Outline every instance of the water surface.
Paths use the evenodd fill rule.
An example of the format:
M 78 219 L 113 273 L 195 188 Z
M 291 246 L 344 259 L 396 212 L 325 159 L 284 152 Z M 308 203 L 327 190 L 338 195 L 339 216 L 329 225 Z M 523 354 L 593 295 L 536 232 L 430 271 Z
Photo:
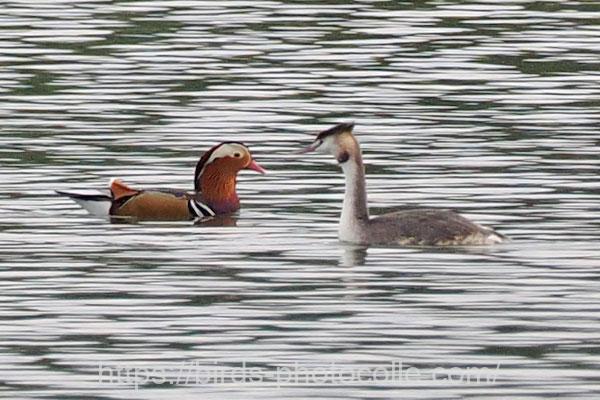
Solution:
M 600 198 L 599 7 L 595 2 L 557 1 L 398 2 L 200 1 L 7 1 L 0 16 L 0 358 L 1 397 L 12 398 L 158 399 L 163 398 L 249 399 L 350 398 L 595 398 L 599 391 L 600 296 Z M 373 214 L 400 207 L 450 207 L 513 238 L 510 243 L 488 248 L 358 248 L 338 243 L 336 231 L 343 190 L 342 174 L 327 156 L 290 154 L 319 131 L 341 121 L 354 121 L 367 165 L 369 197 Z M 199 226 L 188 222 L 120 224 L 93 218 L 53 190 L 104 187 L 112 176 L 139 187 L 191 187 L 194 166 L 201 153 L 221 140 L 244 141 L 271 174 L 241 173 L 239 187 L 243 208 L 231 226 Z M 277 382 L 277 373 L 300 366 L 314 373 L 317 368 L 388 368 L 400 362 L 421 372 L 419 379 L 369 382 Z M 245 364 L 262 373 L 262 383 L 203 384 L 195 379 L 201 367 L 224 370 Z M 99 381 L 99 366 L 153 369 L 155 380 L 140 383 Z M 458 379 L 469 367 L 496 370 L 495 380 L 477 383 Z M 432 379 L 434 369 L 456 373 Z

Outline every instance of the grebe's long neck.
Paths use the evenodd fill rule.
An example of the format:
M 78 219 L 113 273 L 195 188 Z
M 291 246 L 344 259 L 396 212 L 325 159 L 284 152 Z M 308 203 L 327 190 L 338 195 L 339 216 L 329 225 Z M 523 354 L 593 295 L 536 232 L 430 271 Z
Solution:
M 342 240 L 352 241 L 353 238 L 360 234 L 369 219 L 366 188 L 365 172 L 361 154 L 359 148 L 355 153 L 351 155 L 349 159 L 341 165 L 345 176 L 345 193 L 340 221 L 339 234 Z

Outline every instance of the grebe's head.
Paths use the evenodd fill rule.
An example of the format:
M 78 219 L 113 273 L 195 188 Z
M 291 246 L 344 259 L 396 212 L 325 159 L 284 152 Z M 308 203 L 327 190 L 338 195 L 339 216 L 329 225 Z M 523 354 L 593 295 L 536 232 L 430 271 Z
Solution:
M 360 155 L 360 149 L 357 141 L 352 134 L 354 123 L 341 123 L 333 127 L 323 131 L 318 134 L 316 139 L 307 147 L 299 153 L 316 152 L 330 154 L 334 156 L 339 164 L 343 164 L 351 158 Z
M 201 184 L 205 175 L 214 179 L 220 176 L 224 178 L 234 179 L 238 172 L 243 169 L 248 169 L 256 171 L 262 174 L 266 172 L 259 164 L 254 161 L 249 149 L 243 143 L 235 142 L 224 142 L 212 147 L 208 152 L 204 153 L 197 164 L 195 172 L 195 188 L 198 192 L 202 189 Z

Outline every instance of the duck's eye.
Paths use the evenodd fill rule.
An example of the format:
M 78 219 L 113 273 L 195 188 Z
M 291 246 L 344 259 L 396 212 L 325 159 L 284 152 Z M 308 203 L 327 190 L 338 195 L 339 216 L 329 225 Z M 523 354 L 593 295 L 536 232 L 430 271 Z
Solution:
M 241 153 L 237 152 L 235 152 L 234 155 L 235 158 L 239 158 L 241 157 Z

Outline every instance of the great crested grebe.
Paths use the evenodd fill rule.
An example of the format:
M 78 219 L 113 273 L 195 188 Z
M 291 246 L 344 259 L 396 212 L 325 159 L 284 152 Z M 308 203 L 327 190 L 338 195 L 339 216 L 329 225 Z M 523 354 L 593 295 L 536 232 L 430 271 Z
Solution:
M 374 245 L 416 245 L 437 246 L 460 245 L 488 245 L 506 241 L 505 237 L 491 229 L 472 222 L 454 211 L 441 209 L 416 209 L 385 214 L 370 218 L 368 210 L 365 177 L 365 172 L 359 143 L 352 133 L 354 123 L 342 123 L 318 134 L 315 141 L 300 153 L 316 151 L 333 155 L 342 169 L 345 176 L 345 193 L 339 227 L 339 236 L 340 240 L 357 244 Z
M 250 169 L 264 174 L 265 170 L 254 161 L 249 150 L 244 144 L 236 142 L 224 142 L 215 146 L 202 155 L 196 166 L 194 178 L 194 192 L 189 192 L 182 190 L 160 189 L 140 190 L 131 188 L 117 179 L 111 180 L 109 190 L 92 194 L 75 192 L 57 191 L 58 194 L 68 196 L 92 214 L 101 216 L 130 217 L 140 220 L 184 220 L 232 213 L 239 209 L 240 203 L 236 190 L 237 173 L 243 169 Z

